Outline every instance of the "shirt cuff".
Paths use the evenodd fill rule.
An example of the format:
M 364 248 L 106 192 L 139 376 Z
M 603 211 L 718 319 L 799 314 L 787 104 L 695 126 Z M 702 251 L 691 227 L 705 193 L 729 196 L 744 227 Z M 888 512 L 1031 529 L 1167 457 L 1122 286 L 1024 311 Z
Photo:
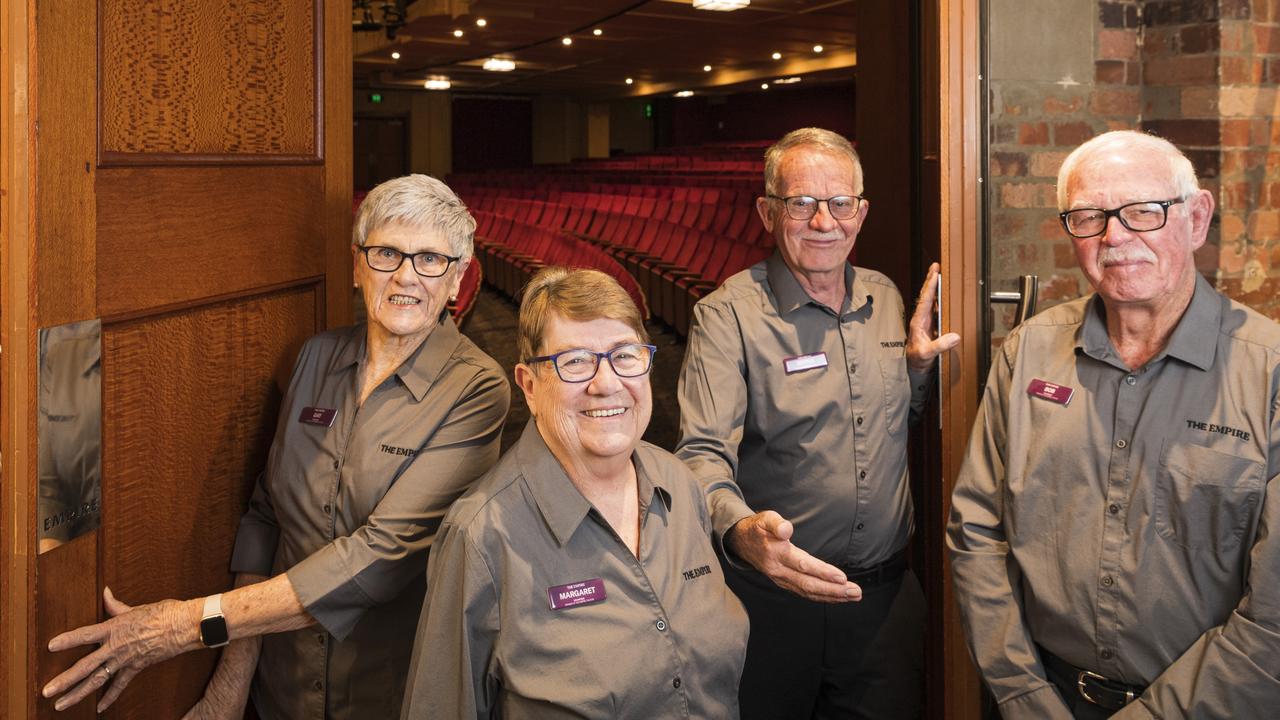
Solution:
M 741 570 L 755 569 L 739 559 L 727 547 L 724 542 L 724 535 L 739 521 L 755 513 L 736 492 L 723 486 L 712 491 L 708 498 L 713 530 L 712 536 L 715 549 L 734 567 Z
M 1051 685 L 1045 685 L 1033 691 L 1016 696 L 999 704 L 1000 715 L 1005 720 L 1073 720 L 1073 716 L 1055 687 Z
M 246 573 L 265 576 L 271 576 L 278 539 L 278 528 L 254 520 L 247 515 L 240 522 L 233 548 L 229 569 L 233 573 Z
M 345 567 L 336 548 L 331 543 L 317 551 L 288 570 L 287 575 L 299 600 L 310 616 L 338 641 L 346 639 L 368 608 L 376 604 L 359 586 Z

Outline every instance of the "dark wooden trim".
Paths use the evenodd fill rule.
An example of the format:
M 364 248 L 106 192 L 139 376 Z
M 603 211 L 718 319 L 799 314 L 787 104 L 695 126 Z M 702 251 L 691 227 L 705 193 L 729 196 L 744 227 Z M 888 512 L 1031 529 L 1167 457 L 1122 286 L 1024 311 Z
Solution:
M 150 320 L 158 317 L 180 313 L 195 309 L 236 301 L 255 299 L 278 294 L 284 291 L 316 285 L 323 292 L 325 278 L 322 274 L 258 287 L 250 289 L 188 300 L 181 302 L 147 308 L 143 310 L 118 313 L 101 317 L 104 330 L 139 320 Z
M 103 103 L 102 75 L 104 42 L 103 38 L 102 5 L 107 0 L 97 0 L 96 27 L 97 58 L 96 67 L 96 162 L 98 167 L 245 165 L 318 165 L 324 163 L 326 155 L 324 146 L 325 132 L 324 94 L 325 82 L 325 16 L 323 0 L 313 0 L 313 76 L 315 81 L 313 93 L 314 112 L 313 135 L 314 152 L 309 154 L 169 153 L 141 153 L 110 151 L 104 149 L 102 141 Z

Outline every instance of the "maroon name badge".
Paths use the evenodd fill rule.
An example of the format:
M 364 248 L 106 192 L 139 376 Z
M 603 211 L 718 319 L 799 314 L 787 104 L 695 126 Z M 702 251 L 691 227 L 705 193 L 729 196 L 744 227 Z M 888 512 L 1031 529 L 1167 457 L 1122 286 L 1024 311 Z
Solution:
M 606 599 L 605 585 L 602 579 L 597 578 L 548 588 L 548 596 L 551 610 L 560 610 L 600 602 Z
M 336 409 L 332 408 L 312 407 L 304 407 L 298 419 L 302 423 L 331 427 L 336 417 Z
M 1074 392 L 1072 388 L 1059 385 L 1039 379 L 1033 379 L 1027 389 L 1028 394 L 1060 404 L 1064 406 L 1068 405 L 1073 396 Z

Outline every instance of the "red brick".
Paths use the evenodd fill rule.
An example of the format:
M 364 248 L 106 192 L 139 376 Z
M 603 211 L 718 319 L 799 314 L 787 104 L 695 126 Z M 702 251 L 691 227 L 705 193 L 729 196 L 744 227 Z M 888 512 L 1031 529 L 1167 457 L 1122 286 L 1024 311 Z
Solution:
M 1244 51 L 1247 23 L 1225 21 L 1220 24 L 1219 37 L 1220 49 L 1224 52 L 1240 52 Z
M 1220 241 L 1224 243 L 1233 243 L 1238 241 L 1243 238 L 1245 230 L 1245 226 L 1242 218 L 1233 213 L 1224 212 L 1220 214 L 1221 220 L 1221 224 Z
M 996 176 L 1024 176 L 1027 172 L 1027 154 L 1011 152 L 992 152 L 991 157 L 991 175 Z
M 1054 257 L 1054 267 L 1061 269 L 1073 268 L 1077 266 L 1077 260 L 1073 246 L 1068 242 L 1062 242 L 1054 245 L 1053 249 Z M 1060 237 L 1063 233 L 1060 225 L 1058 227 Z
M 1207 117 L 1217 117 L 1219 113 L 1219 92 L 1216 86 L 1193 86 L 1179 89 L 1180 98 L 1179 107 L 1182 117 L 1186 118 Z
M 1263 61 L 1241 56 L 1225 56 L 1220 59 L 1220 83 L 1225 84 L 1255 84 L 1260 82 L 1265 75 Z
M 1266 161 L 1266 153 L 1258 150 L 1251 151 L 1223 151 L 1221 170 L 1223 177 L 1231 177 L 1251 170 L 1258 167 L 1262 167 Z
M 1055 96 L 1050 96 L 1045 98 L 1042 106 L 1044 114 L 1070 114 L 1079 112 L 1083 105 L 1083 101 L 1081 97 L 1060 98 Z
M 1264 63 L 1265 67 L 1264 75 L 1266 83 L 1273 84 L 1280 84 L 1280 61 L 1276 58 L 1267 58 Z
M 1258 54 L 1268 54 L 1280 52 L 1280 27 L 1272 26 L 1254 25 L 1252 30 L 1254 45 L 1253 51 Z
M 1064 237 L 1065 233 L 1060 220 L 1055 212 L 1054 214 L 1047 214 L 1041 219 L 1038 229 L 1038 236 L 1041 240 L 1053 243 L 1060 242 Z M 1056 205 L 1054 209 L 1056 212 Z
M 1218 50 L 1220 41 L 1219 31 L 1216 24 L 1200 24 L 1183 27 L 1179 33 L 1179 50 L 1186 54 L 1197 54 Z
M 1025 229 L 1026 223 L 1022 215 L 1005 212 L 993 212 L 992 231 L 995 237 L 1013 237 L 1022 233 Z
M 1059 275 L 1055 274 L 1050 277 L 1047 283 L 1040 287 L 1039 298 L 1044 301 L 1054 303 L 1075 299 L 1081 296 L 1079 281 L 1079 277 L 1072 275 Z
M 1143 128 L 1156 134 L 1180 146 L 1191 146 L 1196 147 L 1217 146 L 1219 142 L 1219 121 L 1210 119 L 1177 119 L 1173 120 L 1148 120 L 1143 122 Z
M 1229 182 L 1223 183 L 1219 193 L 1220 203 L 1222 210 L 1233 209 L 1245 209 L 1249 208 L 1250 190 L 1249 182 Z
M 1144 83 L 1160 85 L 1183 85 L 1208 84 L 1217 82 L 1218 64 L 1216 55 L 1199 55 L 1197 56 L 1180 56 L 1164 58 L 1154 58 L 1144 64 L 1143 73 Z
M 1091 112 L 1096 115 L 1104 115 L 1137 116 L 1141 109 L 1141 96 L 1138 89 L 1123 88 L 1125 89 L 1098 89 L 1092 93 L 1090 105 Z
M 1018 137 L 1017 142 L 1021 145 L 1047 145 L 1049 142 L 1049 132 L 1047 124 L 1043 122 L 1037 122 L 1035 123 L 1020 123 L 1018 126 Z
M 1271 208 L 1280 209 L 1280 183 L 1272 182 L 1264 184 L 1264 190 L 1266 201 L 1265 206 Z
M 1056 190 L 1054 184 L 1032 183 L 1011 183 L 1004 183 L 1000 188 L 1000 206 L 1008 208 L 1051 208 L 1056 207 Z
M 1248 223 L 1250 239 L 1254 241 L 1270 240 L 1280 236 L 1280 211 L 1272 210 L 1256 210 L 1249 214 Z
M 1146 59 L 1157 57 L 1164 57 L 1175 54 L 1175 38 L 1177 38 L 1177 30 L 1165 29 L 1146 28 L 1143 38 L 1143 54 Z
M 1126 81 L 1126 74 L 1127 62 L 1116 60 L 1099 60 L 1095 62 L 1095 80 L 1097 83 L 1110 84 L 1124 84 Z
M 1134 60 L 1138 58 L 1137 30 L 1130 30 L 1103 29 L 1098 31 L 1097 42 L 1097 58 L 1104 59 Z
M 1087 122 L 1077 122 L 1054 124 L 1054 144 L 1061 146 L 1075 146 L 1084 142 L 1096 134 L 1093 129 Z
M 1247 120 L 1226 119 L 1221 121 L 1220 144 L 1224 147 L 1245 147 L 1251 145 L 1251 123 Z
M 1051 177 L 1056 178 L 1060 167 L 1068 152 L 1038 152 L 1031 155 L 1028 168 L 1030 176 L 1041 177 Z

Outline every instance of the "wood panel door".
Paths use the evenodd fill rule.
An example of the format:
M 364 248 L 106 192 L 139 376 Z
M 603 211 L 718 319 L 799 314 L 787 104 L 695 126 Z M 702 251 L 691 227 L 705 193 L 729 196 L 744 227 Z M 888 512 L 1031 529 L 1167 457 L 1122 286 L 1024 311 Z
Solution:
M 227 566 L 235 529 L 271 440 L 280 393 L 301 342 L 316 331 L 350 321 L 351 93 L 350 24 L 346 13 L 321 0 L 151 0 L 13 0 L 4 4 L 4 24 L 5 56 L 3 323 L 4 562 L 1 666 L 7 691 L 0 717 L 54 717 L 52 703 L 38 698 L 38 687 L 77 659 L 77 653 L 49 654 L 43 649 L 54 633 L 103 618 L 101 591 L 105 585 L 128 604 L 208 594 L 231 586 Z M 35 555 L 35 338 L 37 329 L 96 317 L 102 319 L 103 435 L 101 528 L 43 554 Z M 200 696 L 217 656 L 197 651 L 142 673 L 105 718 L 177 718 Z M 57 717 L 93 717 L 93 701 Z

